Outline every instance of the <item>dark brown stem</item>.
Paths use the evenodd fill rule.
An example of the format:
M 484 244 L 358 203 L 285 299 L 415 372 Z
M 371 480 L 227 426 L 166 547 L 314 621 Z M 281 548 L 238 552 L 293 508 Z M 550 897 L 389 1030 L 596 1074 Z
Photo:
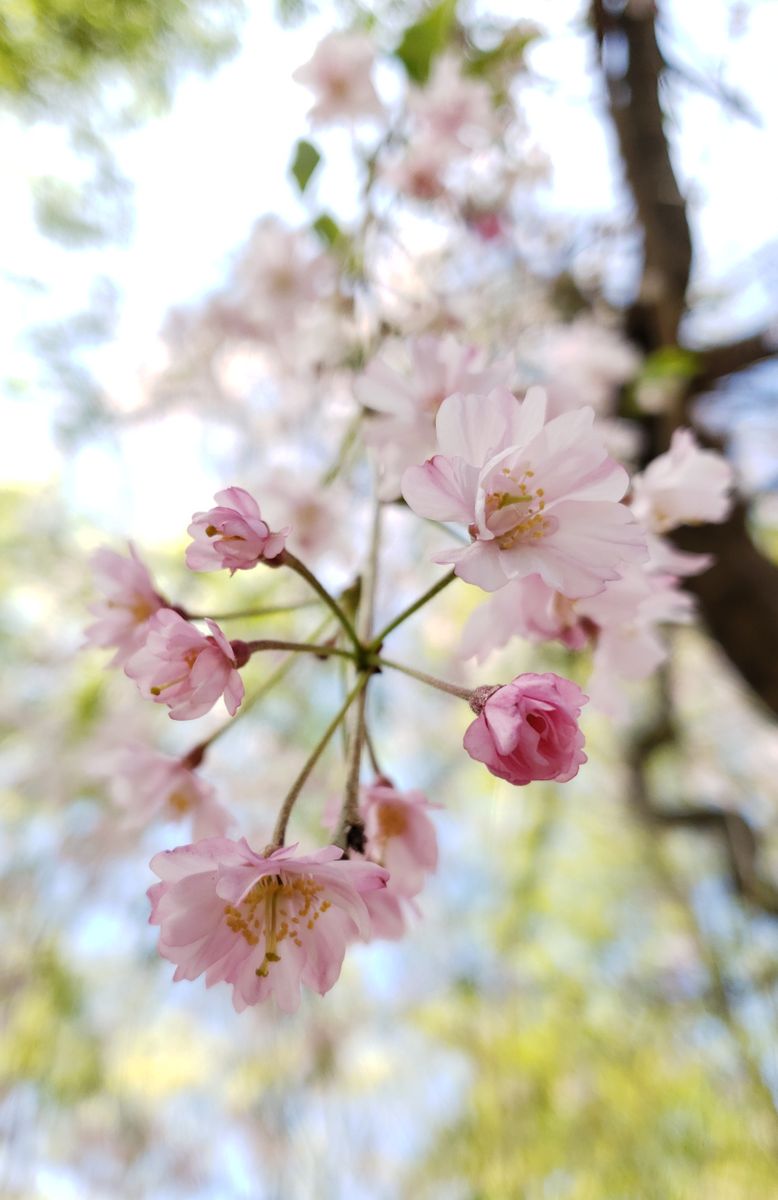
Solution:
M 302 643 L 273 639 L 260 639 L 243 643 L 249 655 L 265 651 L 287 651 L 311 654 L 319 658 L 325 658 L 333 656 L 345 658 L 353 661 L 355 652 L 328 644 L 318 644 Z

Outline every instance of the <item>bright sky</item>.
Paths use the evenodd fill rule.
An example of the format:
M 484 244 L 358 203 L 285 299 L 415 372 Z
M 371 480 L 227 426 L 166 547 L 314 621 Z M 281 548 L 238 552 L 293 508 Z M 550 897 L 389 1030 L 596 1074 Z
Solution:
M 130 386 L 139 365 L 152 359 L 157 331 L 170 305 L 192 300 L 219 281 L 230 251 L 241 242 L 257 215 L 273 209 L 294 222 L 303 212 L 286 178 L 291 145 L 306 129 L 307 92 L 291 81 L 291 74 L 330 26 L 328 21 L 310 22 L 293 31 L 276 27 L 270 3 L 253 4 L 240 55 L 212 77 L 185 80 L 169 115 L 125 138 L 117 150 L 120 165 L 136 187 L 136 232 L 129 249 L 80 254 L 57 249 L 38 235 L 29 212 L 28 178 L 36 173 L 72 170 L 63 139 L 57 129 L 20 130 L 7 118 L 3 125 L 5 175 L 0 200 L 0 268 L 10 276 L 41 278 L 49 290 L 31 297 L 0 279 L 0 350 L 5 374 L 29 374 L 29 360 L 18 339 L 30 322 L 74 312 L 87 297 L 90 280 L 99 272 L 117 280 L 123 294 L 119 335 L 97 358 L 104 377 L 117 390 Z M 778 253 L 773 254 L 773 279 L 748 261 L 755 251 L 774 240 L 778 179 L 774 164 L 778 111 L 775 96 L 774 49 L 778 41 L 778 4 L 757 3 L 745 38 L 727 40 L 729 5 L 722 0 L 676 0 L 671 7 L 677 42 L 668 50 L 697 73 L 712 76 L 722 67 L 729 85 L 745 93 L 765 124 L 759 129 L 723 114 L 716 102 L 685 87 L 680 93 L 681 167 L 692 196 L 702 244 L 716 252 L 697 264 L 705 281 L 737 279 L 744 297 L 736 317 L 746 328 L 767 314 L 778 295 Z M 128 523 L 137 538 L 165 536 L 180 525 L 179 509 L 188 512 L 210 494 L 210 480 L 203 477 L 202 425 L 182 413 L 164 433 L 157 424 L 124 437 L 119 473 L 115 448 L 95 443 L 64 466 L 51 435 L 52 397 L 28 395 L 4 402 L 14 436 L 0 441 L 0 478 L 41 484 L 61 470 L 76 505 L 116 532 Z M 580 5 L 572 0 L 524 0 L 520 16 L 536 20 L 555 35 L 534 49 L 531 65 L 549 84 L 526 93 L 525 109 L 540 144 L 550 156 L 555 172 L 547 203 L 556 210 L 598 211 L 609 207 L 614 183 L 606 133 L 590 115 L 591 72 L 586 43 L 567 28 Z M 329 170 L 320 187 L 321 206 L 342 211 L 348 195 L 348 135 L 338 130 L 325 138 Z M 149 491 L 148 481 L 172 480 L 177 501 L 169 523 Z M 497 0 L 481 6 L 498 15 L 517 16 L 515 0 Z M 734 317 L 730 308 L 723 336 L 729 335 Z M 177 459 L 171 467 L 171 438 Z

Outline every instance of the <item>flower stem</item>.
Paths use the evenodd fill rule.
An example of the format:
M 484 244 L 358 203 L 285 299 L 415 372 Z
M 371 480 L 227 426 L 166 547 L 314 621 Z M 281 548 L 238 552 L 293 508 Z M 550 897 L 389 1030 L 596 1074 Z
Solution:
M 377 657 L 373 660 L 377 666 L 390 668 L 422 682 L 438 690 L 470 702 L 474 694 L 473 689 L 463 687 L 448 682 L 400 663 L 381 657 Z
M 190 750 L 181 760 L 192 769 L 200 765 L 208 748 L 228 730 L 234 728 L 236 722 L 255 706 L 279 683 L 283 680 L 298 660 L 295 653 L 289 655 L 265 681 L 251 697 L 243 703 L 237 716 L 220 727 Z M 331 620 L 329 616 L 312 631 L 311 638 L 316 639 L 324 634 Z
M 362 754 L 366 736 L 366 713 L 367 687 L 359 694 L 351 739 L 347 753 L 347 772 L 343 803 L 335 843 L 345 851 L 349 845 L 361 850 L 363 841 L 363 829 L 359 813 L 359 789 Z M 364 646 L 370 637 L 373 623 L 381 530 L 382 505 L 376 494 L 374 498 L 369 551 L 363 580 L 362 599 L 358 615 L 359 634 Z M 366 683 L 373 671 L 368 668 L 365 678 Z M 352 829 L 356 838 L 352 843 Z M 363 670 L 368 665 L 361 662 Z
M 379 762 L 373 739 L 370 733 L 369 729 L 366 724 L 365 729 L 365 744 L 373 771 L 375 772 L 376 777 L 386 777 L 382 769 Z
M 391 632 L 438 594 L 456 577 L 453 570 L 438 581 L 415 601 L 405 609 L 377 634 L 368 645 L 368 650 L 377 650 L 388 635 Z
M 363 687 L 359 694 L 356 712 L 356 718 L 348 753 L 348 770 L 338 830 L 334 843 L 346 850 L 351 829 L 357 827 L 362 828 L 359 813 L 359 787 L 362 752 L 365 740 L 365 729 L 366 689 Z M 371 674 L 367 673 L 362 676 L 366 683 Z
M 242 610 L 220 614 L 202 613 L 193 613 L 186 610 L 186 618 L 190 620 L 201 620 L 210 619 L 218 622 L 239 619 L 280 615 L 288 612 L 292 612 L 317 605 L 320 600 L 307 600 L 294 603 Z
M 355 649 L 360 652 L 362 648 L 352 622 L 338 602 L 311 571 L 294 555 L 285 549 L 279 557 L 279 565 L 286 565 L 298 574 L 312 587 L 331 610 L 347 634 Z
M 278 815 L 272 837 L 272 847 L 281 847 L 284 843 L 288 820 L 299 794 L 326 747 L 343 720 L 354 700 L 363 694 L 369 675 L 363 672 L 329 724 L 294 782 L 283 803 Z
M 260 639 L 245 643 L 246 650 L 251 654 L 258 652 L 274 650 L 283 650 L 313 654 L 319 657 L 325 657 L 336 656 L 346 658 L 353 661 L 354 657 L 353 651 L 326 644 L 322 645 L 313 643 L 302 643 L 273 639 Z

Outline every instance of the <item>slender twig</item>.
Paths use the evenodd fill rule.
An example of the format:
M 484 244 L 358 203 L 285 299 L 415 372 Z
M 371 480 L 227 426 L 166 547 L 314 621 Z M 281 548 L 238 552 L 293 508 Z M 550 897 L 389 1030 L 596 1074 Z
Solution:
M 372 737 L 368 726 L 365 724 L 364 734 L 365 738 L 365 743 L 372 768 L 377 777 L 386 777 L 382 769 L 379 762 Z
M 360 692 L 356 707 L 356 717 L 348 754 L 348 770 L 338 831 L 333 843 L 345 850 L 348 843 L 350 830 L 361 826 L 359 814 L 359 788 L 362 751 L 365 740 L 365 722 L 366 690 L 364 686 L 370 678 L 369 672 L 361 676 L 364 681 L 363 688 Z
M 253 708 L 283 680 L 297 661 L 297 656 L 293 653 L 283 660 L 252 696 L 245 700 L 236 716 L 213 732 L 210 736 L 199 743 L 183 757 L 182 761 L 192 767 L 198 766 L 202 761 L 208 748 L 227 731 L 233 729 L 237 721 Z M 312 638 L 317 639 L 325 632 L 331 620 L 329 616 L 312 631 Z
M 452 582 L 456 576 L 453 570 L 438 581 L 415 601 L 405 609 L 378 633 L 371 641 L 368 646 L 368 650 L 377 650 L 390 633 L 421 608 Z
M 280 563 L 292 569 L 312 587 L 331 610 L 345 631 L 357 651 L 361 651 L 361 646 L 352 622 L 338 602 L 312 572 L 294 555 L 285 549 L 280 557 Z
M 381 657 L 376 657 L 374 661 L 377 666 L 393 669 L 439 690 L 470 702 L 474 694 L 473 689 L 463 687 L 443 680 L 400 663 Z
M 381 523 L 383 507 L 377 496 L 374 501 L 372 517 L 368 559 L 363 580 L 363 603 L 359 613 L 359 633 L 364 643 L 370 637 L 374 619 L 375 602 L 378 576 L 378 560 L 381 532 Z
M 366 733 L 366 708 L 367 692 L 366 688 L 360 694 L 356 708 L 356 715 L 347 757 L 347 775 L 336 843 L 345 850 L 349 844 L 353 831 L 358 834 L 352 844 L 354 848 L 361 849 L 359 834 L 362 830 L 359 814 L 359 790 L 361 762 Z M 362 599 L 358 615 L 359 633 L 362 644 L 366 643 L 370 637 L 374 613 L 381 528 L 381 502 L 376 496 L 374 500 L 369 552 L 363 579 Z M 365 678 L 366 684 L 372 672 L 369 667 Z
M 272 639 L 260 639 L 251 641 L 245 643 L 245 649 L 251 654 L 265 651 L 282 650 L 312 654 L 321 658 L 335 656 L 354 660 L 354 651 L 326 644 L 299 643 L 291 641 Z
M 249 609 L 225 613 L 193 613 L 186 609 L 187 620 L 203 620 L 210 619 L 218 622 L 239 619 L 279 615 L 318 605 L 320 602 L 317 598 L 293 603 Z
M 363 694 L 369 675 L 363 673 L 345 699 L 339 710 L 332 719 L 295 780 L 282 805 L 278 815 L 272 837 L 272 847 L 278 847 L 284 844 L 288 821 L 296 800 L 312 771 L 332 737 L 340 725 L 354 700 Z

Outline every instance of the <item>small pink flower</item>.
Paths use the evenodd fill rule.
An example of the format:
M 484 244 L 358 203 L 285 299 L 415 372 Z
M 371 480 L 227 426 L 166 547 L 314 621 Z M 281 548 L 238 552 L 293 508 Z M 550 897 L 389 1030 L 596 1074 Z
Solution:
M 691 430 L 678 428 L 673 434 L 669 451 L 655 458 L 642 473 L 632 478 L 633 497 L 631 506 L 637 518 L 654 533 L 666 533 L 681 525 L 725 521 L 731 509 L 731 491 L 734 480 L 733 469 L 720 454 L 700 447 Z
M 442 404 L 435 420 L 440 451 L 422 466 L 407 468 L 403 477 L 403 497 L 416 514 L 436 521 L 465 523 L 473 540 L 469 546 L 435 555 L 435 562 L 453 563 L 457 576 L 488 591 L 497 591 L 511 580 L 537 574 L 548 586 L 569 599 L 598 594 L 608 580 L 619 578 L 625 563 L 643 561 L 647 556 L 645 535 L 626 506 L 618 502 L 629 484 L 626 471 L 609 457 L 594 426 L 591 408 L 566 413 L 546 422 L 546 399 L 541 389 L 531 388 L 522 404 L 508 391 L 494 390 L 488 396 L 452 394 Z
M 194 540 L 186 551 L 186 563 L 192 570 L 205 571 L 229 569 L 231 574 L 240 569 L 251 569 L 261 561 L 270 561 L 278 557 L 284 549 L 288 528 L 274 533 L 262 519 L 258 504 L 249 493 L 239 487 L 231 487 L 217 493 L 214 498 L 218 506 L 204 512 L 195 513 L 187 531 Z
M 234 715 L 243 699 L 244 688 L 237 666 L 235 651 L 215 621 L 206 620 L 211 636 L 204 635 L 172 609 L 163 608 L 150 619 L 146 644 L 125 663 L 125 673 L 136 682 L 143 696 L 170 707 L 170 717 L 175 720 L 193 719 L 207 713 L 222 694 L 229 714 Z
M 98 647 L 115 647 L 116 651 L 110 665 L 120 666 L 144 644 L 150 617 L 167 603 L 156 590 L 149 571 L 130 542 L 128 558 L 107 548 L 101 548 L 92 556 L 91 563 L 97 585 L 105 594 L 105 598 L 89 608 L 98 620 L 86 630 L 87 645 Z
M 373 863 L 342 859 L 342 850 L 330 845 L 308 855 L 298 855 L 296 846 L 282 847 L 265 856 L 254 852 L 245 840 L 211 838 L 155 855 L 150 866 L 162 881 L 147 891 L 152 905 L 150 923 L 160 925 L 159 954 L 176 964 L 175 980 L 194 979 L 205 972 L 206 987 L 223 980 L 233 986 L 233 1005 L 238 1012 L 273 995 L 280 1008 L 289 1013 L 299 1008 L 301 984 L 323 995 L 338 979 L 347 943 L 370 934 L 370 918 L 363 894 L 385 887 L 387 872 Z
M 407 467 L 421 462 L 436 450 L 435 423 L 437 413 L 446 397 L 459 392 L 487 392 L 510 381 L 513 366 L 507 358 L 488 365 L 486 353 L 480 348 L 459 342 L 453 335 L 439 337 L 425 335 L 418 338 L 389 342 L 370 362 L 354 387 L 356 398 L 372 413 L 365 425 L 365 439 L 375 450 L 380 468 L 380 492 L 383 499 L 396 499 L 401 495 L 402 474 Z
M 423 88 L 412 88 L 408 100 L 408 108 L 422 134 L 443 143 L 453 143 L 460 151 L 466 147 L 484 146 L 494 140 L 499 125 L 489 84 L 463 75 L 462 60 L 451 54 L 443 54 L 436 59 L 430 78 Z
M 109 787 L 115 803 L 124 810 L 126 828 L 140 828 L 155 819 L 175 820 L 192 815 L 192 835 L 194 839 L 224 835 L 231 822 L 230 813 L 215 799 L 215 790 L 182 760 L 155 751 L 141 744 L 123 747 L 112 764 Z
M 463 658 L 473 657 L 481 663 L 494 651 L 502 647 L 515 635 L 534 642 L 558 640 L 570 649 L 581 650 L 588 644 L 592 631 L 591 625 L 580 614 L 577 601 L 570 600 L 544 583 L 540 575 L 531 575 L 523 579 L 511 581 L 475 609 L 465 623 L 460 644 L 460 652 Z
M 367 893 L 364 898 L 370 917 L 370 939 L 400 940 L 406 932 L 409 916 L 420 917 L 420 911 L 413 898 L 393 889 L 391 878 L 384 889 Z
M 317 46 L 311 59 L 293 72 L 292 79 L 312 90 L 316 100 L 308 115 L 313 125 L 320 125 L 344 119 L 350 121 L 364 117 L 382 117 L 384 110 L 372 82 L 371 75 L 375 54 L 373 42 L 364 33 L 335 32 L 326 35 Z
M 581 709 L 587 698 L 576 684 L 552 673 L 538 674 L 526 673 L 492 692 L 485 701 L 478 716 L 465 732 L 464 747 L 471 757 L 484 763 L 491 773 L 516 785 L 524 785 L 536 780 L 569 781 L 576 775 L 581 764 L 588 760 L 582 750 L 585 739 L 577 724 Z
M 360 804 L 367 839 L 366 856 L 386 867 L 390 874 L 389 890 L 408 897 L 415 896 L 423 887 L 426 874 L 436 871 L 438 857 L 436 833 L 427 813 L 433 807 L 421 791 L 415 790 L 403 793 L 394 788 L 389 781 L 379 780 L 362 789 Z

